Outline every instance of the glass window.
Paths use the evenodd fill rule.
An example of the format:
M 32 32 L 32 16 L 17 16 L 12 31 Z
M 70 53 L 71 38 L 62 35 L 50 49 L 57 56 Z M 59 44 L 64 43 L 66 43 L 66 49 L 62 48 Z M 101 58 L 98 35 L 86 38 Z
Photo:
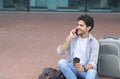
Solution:
M 58 11 L 85 11 L 85 0 L 59 0 L 57 1 L 58 7 Z M 58 5 L 63 4 L 60 6 Z
M 46 11 L 47 9 L 47 0 L 30 0 L 30 10 L 37 10 Z
M 0 10 L 3 10 L 4 8 L 4 1 L 2 0 L 0 0 Z
M 85 0 L 30 0 L 30 10 L 34 10 L 47 11 L 84 11 L 85 9 L 84 5 L 85 7 Z
M 88 5 L 87 9 L 88 7 L 88 12 L 113 12 L 117 11 L 120 12 L 120 0 L 88 0 Z
M 113 12 L 120 12 L 120 0 L 0 0 L 0 10 L 7 10 L 22 11 L 20 10 L 25 11 L 44 11 L 48 12 L 46 11 L 55 12 L 110 12 L 108 13 Z
M 5 11 L 6 10 L 26 10 L 27 6 L 26 8 L 27 2 L 26 4 L 27 0 L 5 0 L 3 1 L 4 5 L 3 7 Z

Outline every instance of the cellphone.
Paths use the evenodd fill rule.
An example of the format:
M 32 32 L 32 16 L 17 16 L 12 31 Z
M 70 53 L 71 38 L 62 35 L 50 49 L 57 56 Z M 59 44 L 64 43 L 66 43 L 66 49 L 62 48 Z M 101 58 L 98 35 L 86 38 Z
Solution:
M 76 63 L 80 63 L 80 59 L 76 57 L 74 58 L 73 59 L 73 63 L 75 66 Z
M 75 34 L 78 35 L 78 30 L 77 28 Z

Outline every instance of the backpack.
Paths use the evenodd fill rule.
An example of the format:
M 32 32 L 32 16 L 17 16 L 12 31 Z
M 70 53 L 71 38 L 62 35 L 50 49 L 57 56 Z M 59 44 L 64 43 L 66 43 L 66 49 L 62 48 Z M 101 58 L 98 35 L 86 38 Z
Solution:
M 42 74 L 37 78 L 39 79 L 65 79 L 65 78 L 61 71 L 53 68 L 47 68 L 43 69 L 43 70 Z

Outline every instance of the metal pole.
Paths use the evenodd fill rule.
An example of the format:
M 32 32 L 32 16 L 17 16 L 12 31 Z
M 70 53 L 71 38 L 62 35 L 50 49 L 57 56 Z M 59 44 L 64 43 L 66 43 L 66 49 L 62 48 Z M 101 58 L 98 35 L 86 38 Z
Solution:
M 85 12 L 87 12 L 87 0 L 85 0 Z
M 28 1 L 26 3 L 27 7 L 26 5 L 27 9 L 27 11 L 30 11 L 30 4 L 29 6 L 30 2 L 29 4 L 30 1 L 29 0 L 25 0 Z

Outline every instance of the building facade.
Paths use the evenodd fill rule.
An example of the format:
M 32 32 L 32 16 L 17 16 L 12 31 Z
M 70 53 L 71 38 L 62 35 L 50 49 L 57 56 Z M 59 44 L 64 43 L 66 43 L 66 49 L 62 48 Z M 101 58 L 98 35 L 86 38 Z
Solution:
M 101 12 L 116 13 L 116 12 L 119 13 L 120 11 L 120 0 L 0 0 L 0 11 L 34 11 L 49 12 Z

